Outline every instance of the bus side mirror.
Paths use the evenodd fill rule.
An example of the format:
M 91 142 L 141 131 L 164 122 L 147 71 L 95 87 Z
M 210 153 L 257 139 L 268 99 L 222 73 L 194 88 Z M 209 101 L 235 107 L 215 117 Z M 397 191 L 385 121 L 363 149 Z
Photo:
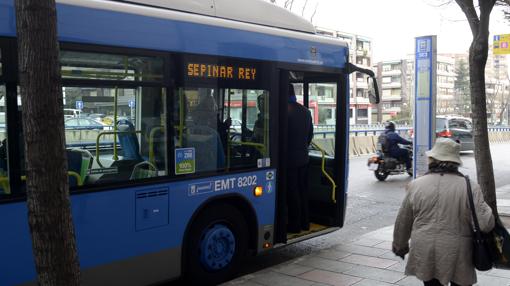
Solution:
M 378 87 L 376 79 L 372 77 L 368 77 L 367 80 L 368 88 L 368 92 L 369 102 L 372 104 L 379 104 L 380 100 Z

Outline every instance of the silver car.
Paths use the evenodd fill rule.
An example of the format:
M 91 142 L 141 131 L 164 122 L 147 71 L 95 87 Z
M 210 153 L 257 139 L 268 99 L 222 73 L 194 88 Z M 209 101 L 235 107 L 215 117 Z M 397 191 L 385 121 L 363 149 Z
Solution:
M 473 135 L 472 124 L 470 119 L 458 116 L 452 116 L 448 115 L 446 116 L 436 116 L 436 137 L 445 137 L 450 138 L 457 141 L 461 143 L 461 151 L 474 150 L 474 144 Z

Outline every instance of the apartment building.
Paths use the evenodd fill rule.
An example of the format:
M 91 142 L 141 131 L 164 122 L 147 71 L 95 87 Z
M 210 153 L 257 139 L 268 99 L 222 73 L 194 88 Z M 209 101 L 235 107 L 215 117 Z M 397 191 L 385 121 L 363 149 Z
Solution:
M 411 115 L 406 111 L 410 109 L 410 91 L 408 87 L 409 74 L 408 69 L 408 61 L 404 59 L 405 60 L 399 60 L 380 62 L 376 64 L 377 76 L 377 80 L 379 84 L 381 99 L 381 101 L 373 111 L 373 121 L 378 122 L 383 122 L 395 118 L 406 119 L 403 117 L 408 117 L 409 120 Z M 407 113 L 407 115 L 402 115 L 402 113 Z
M 369 101 L 368 94 L 367 76 L 355 73 L 350 76 L 350 124 L 371 124 L 372 120 L 371 116 L 372 112 L 372 107 Z M 364 68 L 371 68 L 372 64 L 372 42 L 370 38 L 354 34 L 318 27 L 316 27 L 317 33 L 325 36 L 337 38 L 345 41 L 349 44 L 350 50 L 349 52 L 350 56 L 349 61 Z M 319 109 L 323 106 L 322 110 L 327 110 L 327 102 L 318 100 Z

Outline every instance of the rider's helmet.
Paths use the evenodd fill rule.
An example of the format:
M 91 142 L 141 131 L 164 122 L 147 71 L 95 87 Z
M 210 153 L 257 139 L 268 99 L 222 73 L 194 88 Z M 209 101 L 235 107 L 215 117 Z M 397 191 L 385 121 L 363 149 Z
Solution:
M 386 130 L 395 131 L 396 126 L 394 122 L 393 121 L 389 121 L 385 123 L 385 128 Z

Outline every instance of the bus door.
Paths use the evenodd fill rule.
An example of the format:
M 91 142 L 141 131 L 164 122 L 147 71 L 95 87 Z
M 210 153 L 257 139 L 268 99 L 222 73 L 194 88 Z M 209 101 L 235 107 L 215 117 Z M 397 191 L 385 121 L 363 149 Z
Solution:
M 340 75 L 328 76 L 313 74 L 305 74 L 302 83 L 302 93 L 303 104 L 311 111 L 314 130 L 314 136 L 309 151 L 309 171 L 308 202 L 311 225 L 311 231 L 318 231 L 333 227 L 342 227 L 344 219 L 346 184 L 346 152 L 345 148 L 348 135 L 345 112 L 348 96 L 339 96 L 345 93 L 345 89 L 340 80 Z
M 308 108 L 311 114 L 314 128 L 314 136 L 309 151 L 309 163 L 308 167 L 309 181 L 307 190 L 310 222 L 310 230 L 303 230 L 299 233 L 287 233 L 286 237 L 287 241 L 303 239 L 331 231 L 343 225 L 345 208 L 346 166 L 348 131 L 346 112 L 349 98 L 345 96 L 347 88 L 346 78 L 339 74 L 327 74 L 289 71 L 281 74 L 280 83 L 280 93 L 288 92 L 288 83 L 292 84 L 297 98 L 297 102 Z M 286 173 L 287 167 L 286 155 L 280 154 L 280 166 L 279 175 Z M 287 120 L 281 120 L 280 125 L 281 134 L 289 134 Z M 280 108 L 280 112 L 287 113 L 286 105 Z M 283 184 L 286 190 L 285 197 L 293 190 L 287 190 L 287 184 Z M 280 138 L 280 144 L 287 144 L 287 139 Z M 277 202 L 282 205 L 282 199 Z

